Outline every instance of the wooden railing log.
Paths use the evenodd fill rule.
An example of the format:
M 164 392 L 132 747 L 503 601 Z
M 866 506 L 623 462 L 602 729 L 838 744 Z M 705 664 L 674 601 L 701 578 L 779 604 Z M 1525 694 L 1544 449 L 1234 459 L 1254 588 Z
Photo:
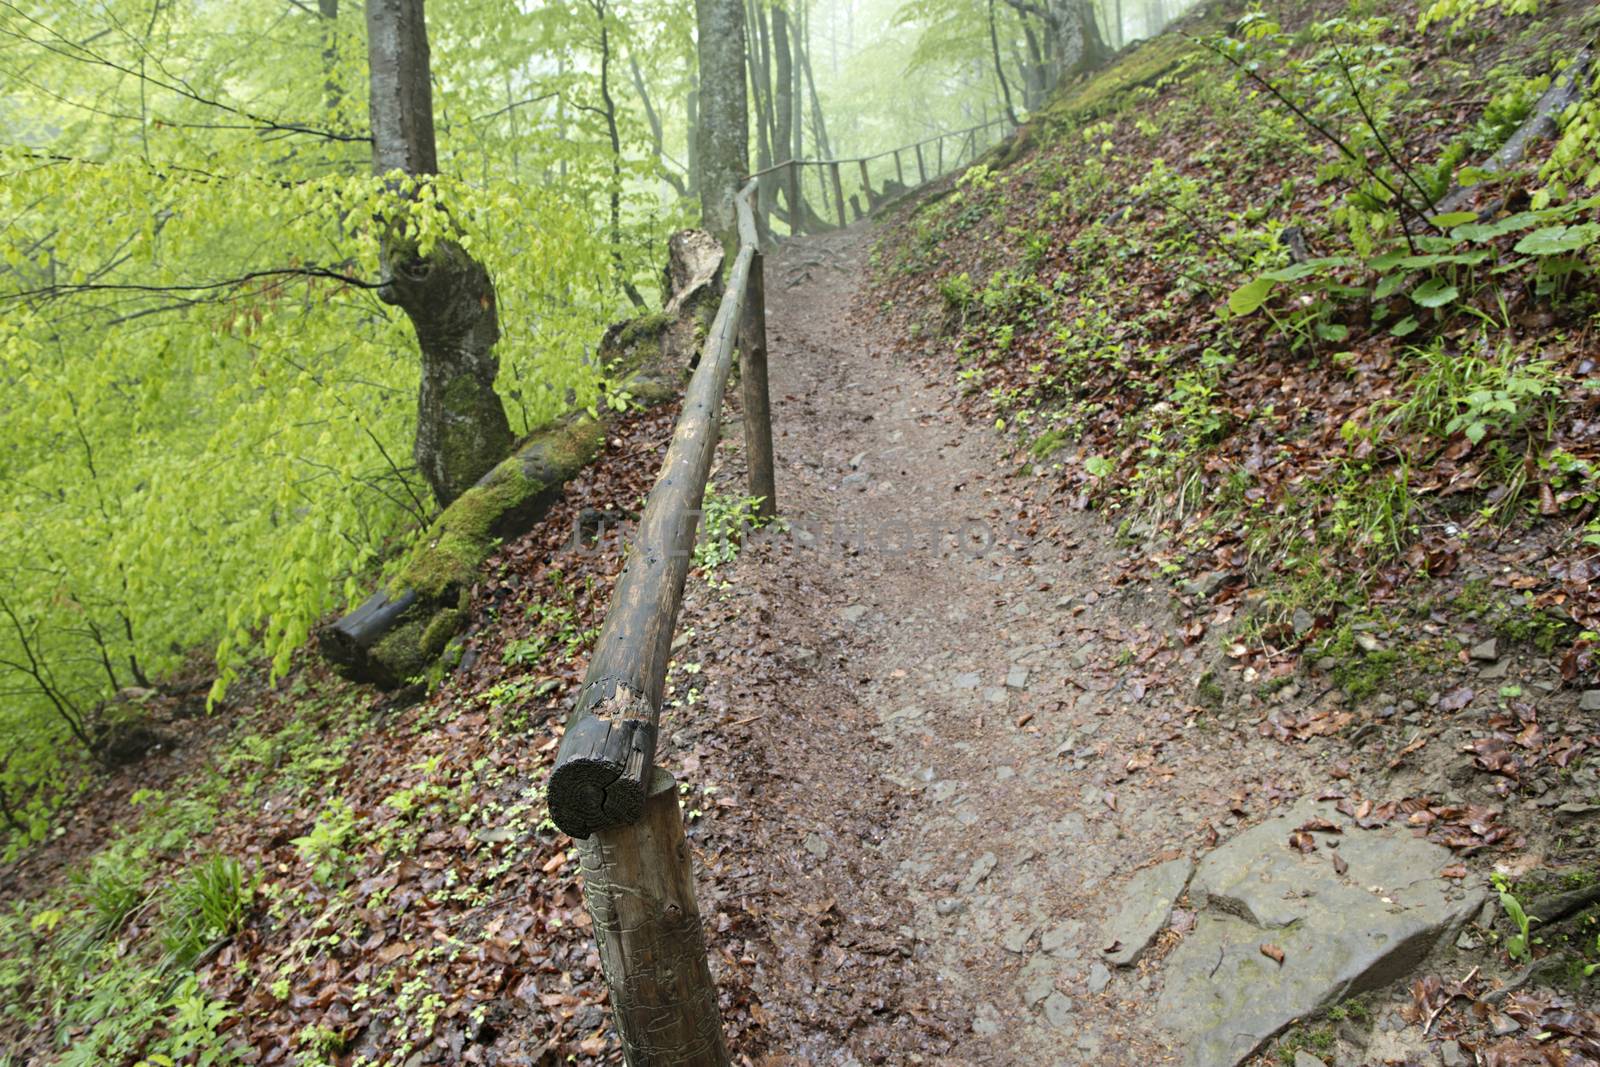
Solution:
M 574 838 L 585 838 L 599 829 L 635 822 L 642 815 L 646 785 L 653 762 L 666 668 L 714 448 L 719 435 L 721 401 L 731 369 L 740 310 L 758 240 L 750 201 L 757 183 L 751 181 L 737 197 L 741 247 L 688 389 L 672 443 L 642 516 L 557 755 L 547 791 L 550 814 L 557 826 Z

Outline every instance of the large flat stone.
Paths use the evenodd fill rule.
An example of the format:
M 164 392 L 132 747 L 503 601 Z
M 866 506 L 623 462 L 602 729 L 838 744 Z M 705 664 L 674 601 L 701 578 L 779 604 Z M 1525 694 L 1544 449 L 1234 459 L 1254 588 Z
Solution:
M 1224 844 L 1201 861 L 1189 886 L 1190 899 L 1200 911 L 1196 926 L 1167 960 L 1165 985 L 1156 1010 L 1156 1022 L 1174 1034 L 1174 1046 L 1185 1049 L 1189 1067 L 1234 1067 L 1293 1022 L 1361 992 L 1383 986 L 1406 975 L 1443 936 L 1450 935 L 1482 905 L 1483 892 L 1464 892 L 1437 873 L 1452 862 L 1451 852 L 1398 827 L 1364 832 L 1338 814 L 1331 804 L 1305 801 L 1284 816 L 1267 821 Z M 1305 855 L 1287 845 L 1291 833 L 1316 816 L 1345 827 L 1344 834 L 1314 833 L 1318 849 Z M 1329 844 L 1335 841 L 1348 868 L 1345 876 L 1336 875 Z M 1281 965 L 1262 953 L 1262 944 L 1273 944 L 1284 951 Z
M 1194 865 L 1188 857 L 1180 857 L 1136 872 L 1122 891 L 1123 904 L 1119 912 L 1105 928 L 1101 940 L 1103 959 L 1116 966 L 1131 966 L 1166 925 L 1174 903 L 1187 884 Z

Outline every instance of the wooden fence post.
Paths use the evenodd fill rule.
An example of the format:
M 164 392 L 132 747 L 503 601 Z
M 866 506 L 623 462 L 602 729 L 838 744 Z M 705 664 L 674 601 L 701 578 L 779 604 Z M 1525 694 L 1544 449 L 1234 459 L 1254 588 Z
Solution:
M 928 179 L 921 142 L 914 145 L 920 179 L 922 184 L 926 184 Z
M 937 161 L 936 166 L 937 174 L 941 175 L 945 172 L 944 161 L 944 141 L 945 137 L 943 133 L 938 137 L 937 148 Z
M 867 159 L 863 158 L 858 161 L 863 191 L 863 198 L 866 209 L 869 213 L 873 208 L 874 195 L 871 188 L 868 163 Z
M 790 160 L 787 171 L 787 177 L 791 236 L 799 236 L 803 231 L 804 210 L 799 175 L 799 163 Z
M 764 175 L 757 180 L 756 209 L 754 213 L 754 220 L 756 225 L 759 243 L 764 247 L 771 246 L 771 216 L 776 199 L 775 183 L 770 175 Z
M 762 498 L 755 512 L 761 519 L 776 515 L 775 466 L 768 381 L 767 341 L 764 288 L 764 257 L 758 253 L 751 262 L 741 325 L 740 351 L 745 450 L 748 473 L 749 496 Z
M 846 206 L 843 195 L 840 166 L 839 162 L 833 162 L 830 167 L 831 179 L 839 224 L 841 229 L 848 225 Z
M 709 970 L 702 927 L 694 895 L 691 858 L 683 827 L 676 782 L 671 774 L 656 767 L 649 784 L 642 819 L 630 825 L 598 831 L 579 843 L 585 897 L 611 999 L 616 1027 L 628 1067 L 727 1067 L 730 1063 L 719 1016 L 716 991 Z
M 894 152 L 895 163 L 897 179 L 900 185 L 904 188 L 905 180 L 901 157 L 901 151 L 898 147 Z

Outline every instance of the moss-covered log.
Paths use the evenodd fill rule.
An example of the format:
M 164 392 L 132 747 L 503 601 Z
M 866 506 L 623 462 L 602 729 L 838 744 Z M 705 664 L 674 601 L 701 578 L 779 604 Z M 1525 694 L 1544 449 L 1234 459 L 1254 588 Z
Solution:
M 482 565 L 498 542 L 522 535 L 543 518 L 561 497 L 564 485 L 596 457 L 604 441 L 606 421 L 577 412 L 528 436 L 502 461 L 446 507 L 389 582 L 350 613 L 317 631 L 321 655 L 345 677 L 391 689 L 424 674 L 466 624 L 468 595 Z M 628 374 L 621 388 L 636 406 L 650 406 L 679 396 L 689 354 L 702 338 L 720 297 L 721 246 L 703 232 L 696 237 L 674 236 L 674 261 L 667 274 L 671 297 L 664 312 L 620 323 L 608 330 L 598 353 L 603 363 Z

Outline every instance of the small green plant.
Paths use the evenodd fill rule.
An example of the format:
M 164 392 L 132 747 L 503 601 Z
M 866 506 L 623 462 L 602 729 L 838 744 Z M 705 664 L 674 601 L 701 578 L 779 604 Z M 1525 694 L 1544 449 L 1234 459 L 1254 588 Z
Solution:
M 1522 903 L 1512 891 L 1512 885 L 1506 877 L 1496 872 L 1491 878 L 1503 911 L 1517 928 L 1517 933 L 1506 940 L 1506 950 L 1509 957 L 1515 962 L 1526 962 L 1532 959 L 1531 923 L 1541 921 L 1526 912 Z
M 308 834 L 292 840 L 302 859 L 312 865 L 313 879 L 322 885 L 330 884 L 346 859 L 344 848 L 352 833 L 355 821 L 354 814 L 344 800 L 334 799 L 319 817 Z
M 86 935 L 90 941 L 101 941 L 115 936 L 130 916 L 144 905 L 147 898 L 143 888 L 144 872 L 134 863 L 111 851 L 97 858 L 86 872 L 76 880 L 89 910 L 89 922 Z
M 254 883 L 246 878 L 239 862 L 231 857 L 215 856 L 192 869 L 171 888 L 162 908 L 166 926 L 162 939 L 170 964 L 179 969 L 189 967 L 204 950 L 220 939 L 231 936 L 241 929 L 253 900 Z
M 693 563 L 698 568 L 710 572 L 736 559 L 746 531 L 758 525 L 757 511 L 762 501 L 760 497 L 742 497 L 721 494 L 709 485 L 703 503 L 699 534 L 693 553 Z
M 1491 434 L 1510 438 L 1524 432 L 1538 439 L 1547 436 L 1555 398 L 1560 394 L 1555 371 L 1549 363 L 1540 361 L 1516 363 L 1508 351 L 1496 352 L 1492 357 L 1447 351 L 1439 340 L 1430 346 L 1411 350 L 1420 366 L 1407 391 L 1407 398 L 1392 411 L 1391 423 L 1446 439 L 1460 432 L 1473 444 L 1480 444 Z

